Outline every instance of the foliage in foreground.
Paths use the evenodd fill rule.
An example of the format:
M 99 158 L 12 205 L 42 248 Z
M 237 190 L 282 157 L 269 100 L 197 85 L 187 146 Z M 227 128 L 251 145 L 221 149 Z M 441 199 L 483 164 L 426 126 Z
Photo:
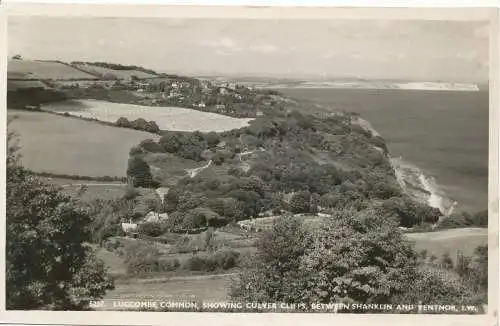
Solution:
M 108 275 L 103 262 L 97 259 L 90 248 L 84 244 L 89 240 L 88 227 L 90 220 L 87 214 L 76 206 L 75 202 L 51 186 L 44 183 L 32 175 L 19 164 L 16 153 L 17 149 L 10 136 L 7 159 L 6 234 L 6 309 L 50 309 L 54 310 L 87 309 L 89 300 L 102 297 L 106 291 L 114 288 L 113 281 Z
M 314 230 L 305 228 L 298 220 L 291 217 L 283 217 L 277 220 L 272 230 L 263 234 L 258 244 L 258 252 L 254 258 L 247 263 L 247 269 L 241 272 L 240 278 L 232 284 L 230 296 L 237 300 L 268 302 L 309 303 L 328 303 L 333 302 L 356 303 L 411 303 L 440 304 L 478 303 L 473 298 L 478 292 L 453 269 L 425 263 L 418 258 L 411 244 L 397 227 L 397 221 L 378 215 L 376 210 L 369 208 L 361 211 L 349 209 L 339 211 Z

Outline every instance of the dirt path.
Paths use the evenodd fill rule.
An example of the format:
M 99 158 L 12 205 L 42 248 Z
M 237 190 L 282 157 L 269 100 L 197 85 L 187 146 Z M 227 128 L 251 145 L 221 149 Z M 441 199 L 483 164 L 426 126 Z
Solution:
M 205 169 L 209 167 L 212 163 L 212 160 L 210 160 L 207 165 L 198 168 L 192 169 L 186 169 L 186 171 L 190 176 L 190 178 L 193 178 Z

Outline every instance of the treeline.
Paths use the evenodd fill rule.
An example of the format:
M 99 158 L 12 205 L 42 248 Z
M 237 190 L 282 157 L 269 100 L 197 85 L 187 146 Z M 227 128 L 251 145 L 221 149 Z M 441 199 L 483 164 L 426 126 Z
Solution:
M 22 109 L 27 106 L 33 106 L 40 105 L 46 103 L 68 100 L 68 96 L 63 92 L 52 89 L 25 88 L 24 88 L 13 91 L 7 91 L 7 107 L 14 109 Z
M 34 175 L 42 177 L 58 178 L 75 180 L 92 181 L 99 181 L 110 182 L 115 181 L 124 182 L 128 181 L 126 177 L 99 176 L 87 176 L 81 175 L 65 174 L 45 172 L 29 172 Z
M 468 227 L 488 227 L 488 210 L 485 210 L 474 213 L 464 212 L 457 212 L 443 218 L 438 225 L 438 229 L 446 229 Z
M 106 68 L 114 70 L 135 70 L 154 75 L 159 75 L 156 71 L 139 66 L 133 65 L 124 65 L 112 63 L 104 62 L 85 62 L 75 61 L 70 63 L 73 65 L 76 64 L 83 64 L 100 67 Z
M 115 123 L 114 125 L 118 127 L 127 128 L 144 131 L 157 134 L 161 131 L 159 127 L 155 121 L 146 121 L 145 119 L 141 118 L 137 118 L 136 120 L 130 121 L 126 118 L 124 117 L 120 117 Z

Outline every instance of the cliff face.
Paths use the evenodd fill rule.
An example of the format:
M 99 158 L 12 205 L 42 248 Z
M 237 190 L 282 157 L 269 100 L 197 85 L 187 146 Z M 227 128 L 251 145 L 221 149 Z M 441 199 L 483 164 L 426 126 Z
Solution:
M 402 158 L 394 158 L 387 151 L 386 158 L 391 166 L 397 181 L 404 193 L 419 202 L 440 210 L 443 215 L 450 215 L 454 210 L 457 203 L 451 199 L 447 197 L 445 193 L 441 191 L 434 178 L 426 175 L 422 172 L 420 168 L 406 161 Z M 359 117 L 358 117 L 355 122 L 367 131 L 371 132 L 373 136 L 380 136 L 380 134 L 373 128 L 369 122 Z

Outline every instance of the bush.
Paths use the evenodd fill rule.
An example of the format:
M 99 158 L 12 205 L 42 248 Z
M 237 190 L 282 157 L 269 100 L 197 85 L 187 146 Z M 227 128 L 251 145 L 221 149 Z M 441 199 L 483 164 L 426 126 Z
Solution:
M 488 227 L 488 211 L 486 210 L 473 214 L 465 212 L 458 212 L 445 217 L 439 222 L 438 229 L 446 229 L 468 227 Z
M 383 201 L 380 213 L 388 217 L 393 217 L 399 220 L 401 226 L 410 228 L 420 224 L 427 224 L 436 223 L 441 215 L 439 209 L 431 207 L 427 205 L 419 203 L 408 197 L 393 197 Z
M 225 159 L 224 155 L 223 155 L 220 153 L 216 153 L 212 158 L 212 162 L 216 165 L 222 165 L 224 163 Z
M 194 256 L 185 261 L 182 265 L 182 268 L 193 271 L 205 271 L 210 272 L 218 269 L 222 270 L 226 270 L 237 266 L 238 260 L 240 254 L 232 250 L 225 249 L 218 251 L 214 254 L 206 256 Z
M 135 146 L 131 148 L 129 152 L 129 156 L 132 157 L 134 156 L 143 154 L 144 152 L 143 148 L 140 146 Z
M 145 243 L 141 241 L 135 241 L 127 244 L 124 248 L 124 261 L 127 266 L 127 273 L 132 275 L 136 275 L 152 273 L 158 271 L 158 262 L 160 255 L 158 248 L 151 244 Z
M 131 128 L 132 124 L 131 123 L 128 119 L 124 117 L 120 117 L 115 123 L 116 126 L 126 128 Z
M 235 267 L 237 264 L 240 253 L 235 251 L 226 249 L 223 249 L 218 251 L 214 254 L 214 258 L 217 266 L 222 269 L 226 270 Z
M 125 194 L 124 192 L 123 198 L 126 200 L 132 200 L 134 199 L 140 194 L 138 190 L 130 186 L 127 186 L 125 189 Z
M 396 303 L 405 302 L 421 302 L 428 305 L 435 304 L 468 304 L 474 295 L 469 285 L 462 280 L 457 273 L 452 270 L 424 265 L 417 269 L 417 272 L 413 280 L 407 284 L 406 288 L 401 295 L 393 297 L 392 302 Z
M 159 260 L 158 263 L 158 271 L 161 272 L 173 271 L 180 267 L 180 263 L 178 259 L 174 258 L 175 259 L 169 259 Z
M 148 235 L 146 236 L 156 237 L 161 235 L 165 233 L 166 232 L 165 228 L 161 223 L 155 222 L 147 222 L 138 225 L 138 232 L 141 234 Z
M 213 259 L 206 257 L 194 256 L 184 261 L 181 268 L 193 271 L 214 271 L 217 267 L 215 262 Z
M 189 236 L 182 236 L 176 240 L 175 245 L 173 249 L 177 252 L 182 253 L 202 251 L 215 249 L 216 245 L 212 230 L 208 230 L 197 235 Z
M 310 212 L 311 194 L 307 191 L 299 191 L 293 195 L 290 201 L 290 209 L 292 213 L 306 213 Z
M 160 132 L 160 128 L 159 127 L 155 121 L 149 121 L 148 123 L 147 121 L 144 131 L 146 131 L 152 133 L 158 133 Z
M 139 146 L 145 150 L 149 152 L 155 153 L 159 153 L 164 152 L 163 148 L 156 142 L 154 140 L 150 139 L 146 139 L 141 142 Z

